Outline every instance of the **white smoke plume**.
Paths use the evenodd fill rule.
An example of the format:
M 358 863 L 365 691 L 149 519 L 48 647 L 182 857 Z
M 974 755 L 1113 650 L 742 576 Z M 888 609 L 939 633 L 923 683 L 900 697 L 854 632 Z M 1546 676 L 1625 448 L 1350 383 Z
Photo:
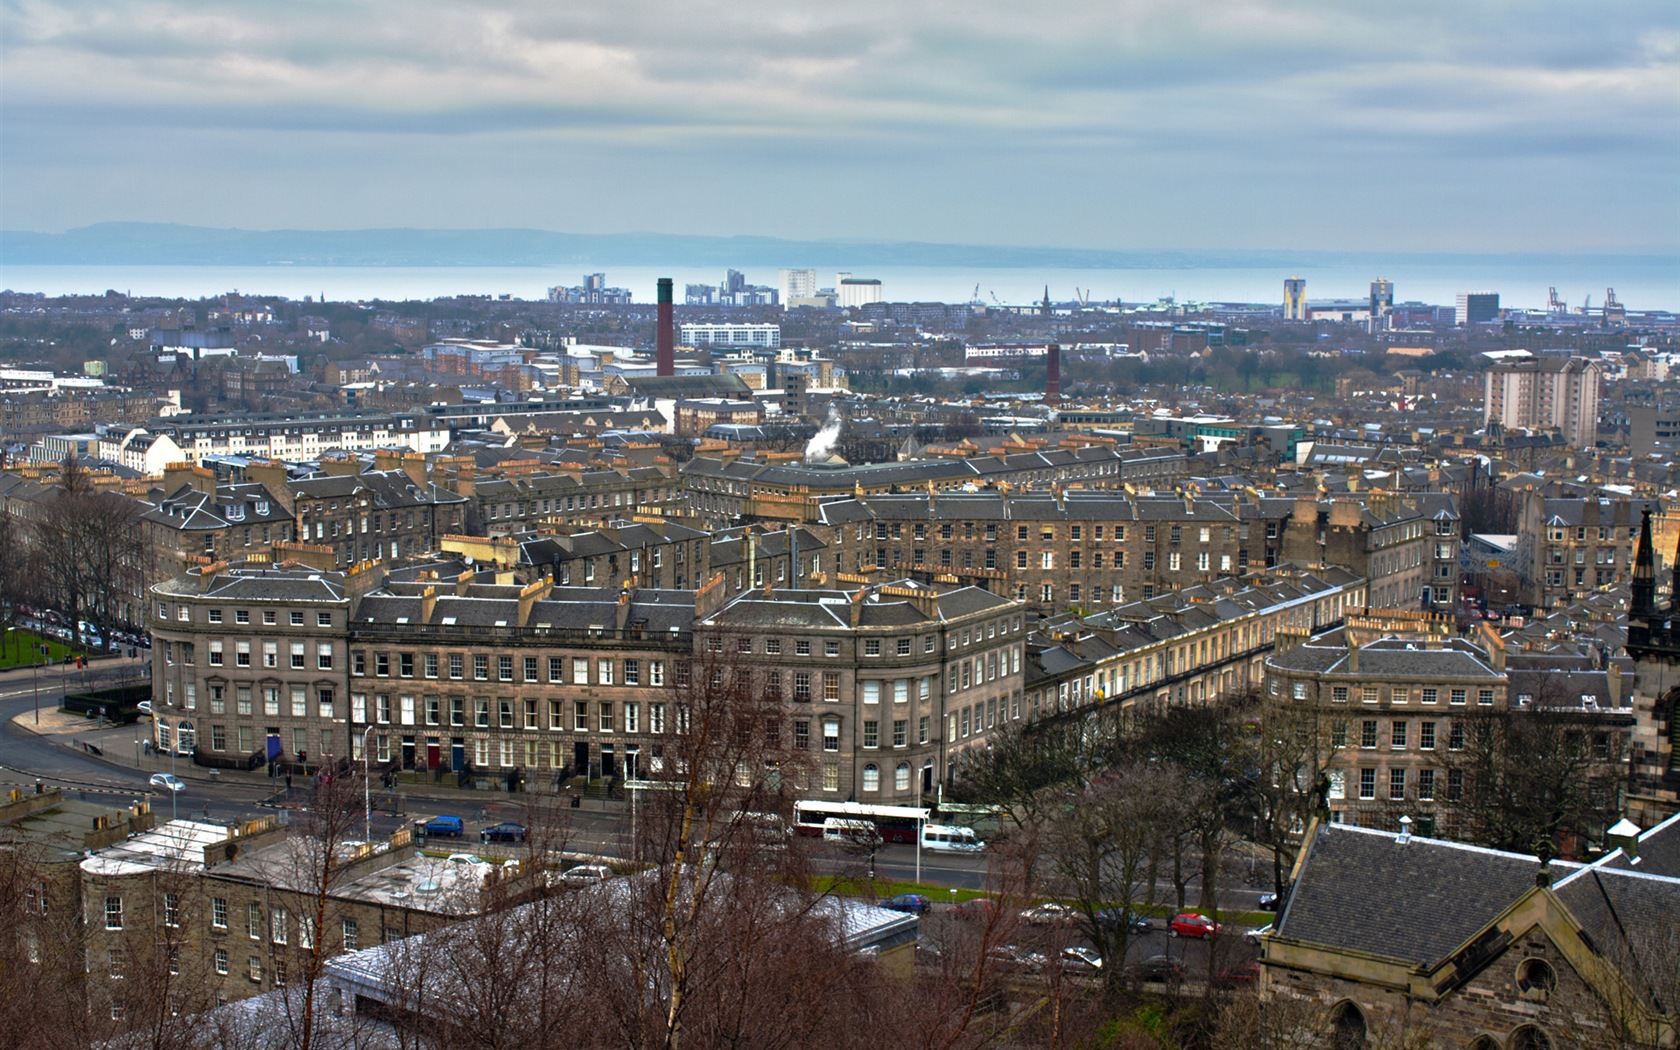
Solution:
M 840 435 L 843 423 L 843 419 L 835 406 L 831 404 L 827 418 L 822 426 L 809 442 L 805 450 L 804 457 L 807 462 L 818 462 L 832 455 Z

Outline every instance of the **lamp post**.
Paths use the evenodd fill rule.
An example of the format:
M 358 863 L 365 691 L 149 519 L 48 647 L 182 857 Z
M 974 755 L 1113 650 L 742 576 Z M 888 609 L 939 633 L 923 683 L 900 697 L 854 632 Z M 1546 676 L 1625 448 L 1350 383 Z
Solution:
M 371 724 L 365 728 L 361 738 L 361 746 L 364 769 L 364 842 L 371 842 L 371 788 L 369 758 L 369 737 L 375 726 Z

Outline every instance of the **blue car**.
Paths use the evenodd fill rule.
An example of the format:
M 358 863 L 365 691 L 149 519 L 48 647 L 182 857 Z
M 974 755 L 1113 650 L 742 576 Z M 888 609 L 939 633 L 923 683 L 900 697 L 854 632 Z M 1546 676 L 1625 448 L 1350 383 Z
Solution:
M 881 901 L 879 906 L 892 910 L 907 913 L 920 915 L 925 913 L 929 910 L 931 903 L 930 899 L 923 895 L 912 893 L 905 893 Z

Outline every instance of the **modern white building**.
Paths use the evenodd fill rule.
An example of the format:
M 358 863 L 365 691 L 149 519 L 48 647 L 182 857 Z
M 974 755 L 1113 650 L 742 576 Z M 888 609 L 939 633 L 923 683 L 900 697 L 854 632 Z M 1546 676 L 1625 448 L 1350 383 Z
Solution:
M 809 298 L 815 296 L 817 291 L 816 270 L 809 268 L 782 268 L 779 272 L 780 298 L 784 306 L 796 298 Z
M 781 346 L 779 324 L 710 324 L 690 323 L 681 325 L 679 332 L 682 343 L 688 346 L 750 347 L 777 348 Z

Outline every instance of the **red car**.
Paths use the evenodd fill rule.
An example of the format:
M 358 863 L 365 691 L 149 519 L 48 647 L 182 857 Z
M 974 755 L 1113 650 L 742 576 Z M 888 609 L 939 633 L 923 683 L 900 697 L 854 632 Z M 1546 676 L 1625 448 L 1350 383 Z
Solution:
M 1181 913 L 1172 918 L 1169 925 L 1169 936 L 1178 937 L 1203 938 L 1218 935 L 1224 927 L 1199 913 Z
M 992 899 L 983 897 L 977 897 L 959 903 L 951 907 L 948 913 L 950 917 L 959 920 L 990 921 L 995 913 L 996 907 Z

